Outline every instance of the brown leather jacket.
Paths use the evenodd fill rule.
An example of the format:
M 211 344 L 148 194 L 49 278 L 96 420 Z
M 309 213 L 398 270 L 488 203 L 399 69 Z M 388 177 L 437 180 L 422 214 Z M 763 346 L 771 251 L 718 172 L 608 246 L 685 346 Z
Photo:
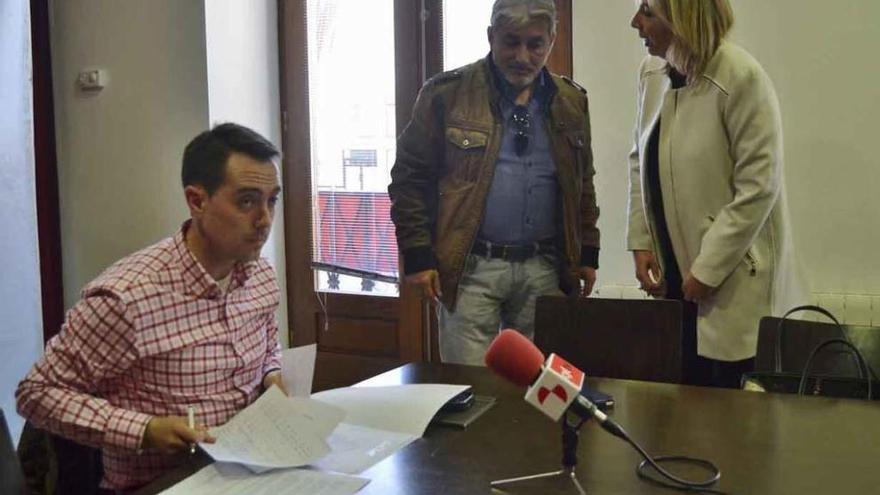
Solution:
M 392 200 L 391 216 L 396 228 L 397 241 L 404 258 L 404 272 L 408 274 L 435 268 L 439 270 L 443 303 L 450 309 L 454 308 L 458 285 L 467 255 L 470 251 L 480 226 L 488 192 L 492 182 L 503 130 L 499 102 L 501 96 L 490 73 L 487 58 L 466 66 L 434 76 L 424 84 L 416 101 L 411 120 L 398 139 L 396 162 L 391 172 L 392 181 L 388 189 Z M 596 225 L 599 214 L 595 196 L 588 103 L 585 90 L 569 79 L 550 74 L 555 90 L 551 100 L 547 126 L 557 169 L 564 233 L 558 243 L 563 252 L 561 286 L 566 292 L 576 286 L 575 271 L 580 266 L 598 266 L 599 232 Z

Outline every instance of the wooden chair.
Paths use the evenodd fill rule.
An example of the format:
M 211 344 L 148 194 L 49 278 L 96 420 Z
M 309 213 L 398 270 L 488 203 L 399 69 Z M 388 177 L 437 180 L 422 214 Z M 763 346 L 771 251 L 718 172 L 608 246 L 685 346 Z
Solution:
M 683 357 L 693 354 L 692 350 L 695 346 L 695 321 L 693 305 L 673 300 L 640 300 L 562 297 L 558 296 L 543 296 L 537 300 L 535 322 L 535 344 L 546 354 L 555 352 L 591 376 L 679 383 L 687 381 L 691 366 Z

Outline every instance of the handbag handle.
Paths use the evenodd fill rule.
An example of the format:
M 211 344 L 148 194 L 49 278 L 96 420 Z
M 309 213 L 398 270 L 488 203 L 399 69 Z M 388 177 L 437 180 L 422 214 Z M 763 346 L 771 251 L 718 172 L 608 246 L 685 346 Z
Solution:
M 843 340 L 852 345 L 838 320 L 827 310 L 819 306 L 813 305 L 801 305 L 788 310 L 781 318 L 778 324 L 777 329 L 774 363 L 774 370 L 778 373 L 782 372 L 782 340 L 784 324 L 790 315 L 796 312 L 803 311 L 811 311 L 819 313 L 825 316 L 829 319 L 836 325 L 840 332 Z
M 807 379 L 811 370 L 814 360 L 821 350 L 833 344 L 838 344 L 847 347 L 852 355 L 854 355 L 859 365 L 859 379 L 865 379 L 867 383 L 867 399 L 871 400 L 873 396 L 872 391 L 872 379 L 869 372 L 867 363 L 861 353 L 852 343 L 847 340 L 841 339 L 829 339 L 816 346 L 810 354 L 802 372 L 798 389 L 798 395 L 802 396 L 805 392 Z

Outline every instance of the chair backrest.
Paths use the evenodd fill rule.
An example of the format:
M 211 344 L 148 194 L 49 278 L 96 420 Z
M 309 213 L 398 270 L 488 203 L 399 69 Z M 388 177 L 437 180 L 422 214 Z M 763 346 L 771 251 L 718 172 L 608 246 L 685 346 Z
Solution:
M 30 493 L 52 493 L 56 495 L 108 495 L 113 492 L 102 490 L 99 485 L 103 474 L 101 451 L 95 448 L 79 444 L 73 441 L 38 428 L 28 421 L 24 425 L 18 447 L 18 457 L 21 462 L 26 484 Z
M 21 467 L 11 437 L 4 414 L 2 409 L 0 409 L 0 493 L 4 494 L 25 494 L 25 487 Z
M 535 343 L 546 355 L 554 351 L 591 376 L 681 383 L 687 372 L 687 364 L 683 359 L 689 338 L 693 339 L 695 328 L 687 328 L 686 307 L 678 300 L 641 300 L 561 297 L 557 296 L 538 297 L 535 319 Z
M 782 327 L 783 337 L 781 341 L 781 359 L 782 371 L 793 372 L 801 372 L 809 355 L 816 346 L 829 339 L 841 338 L 840 328 L 831 323 L 791 319 L 787 319 Z M 756 371 L 775 371 L 775 358 L 781 319 L 777 317 L 764 317 L 760 321 L 755 367 Z M 845 335 L 862 354 L 867 364 L 876 372 L 880 372 L 880 327 L 841 325 Z M 835 348 L 816 360 L 813 372 L 818 374 L 858 376 L 857 363 L 845 349 Z

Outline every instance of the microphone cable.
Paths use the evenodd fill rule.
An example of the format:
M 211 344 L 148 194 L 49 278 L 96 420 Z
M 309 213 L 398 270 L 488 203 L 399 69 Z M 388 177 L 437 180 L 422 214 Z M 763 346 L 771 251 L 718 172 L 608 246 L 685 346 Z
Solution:
M 607 416 L 597 416 L 594 412 L 594 416 L 598 421 L 600 426 L 605 430 L 615 436 L 624 440 L 636 450 L 643 458 L 636 468 L 636 474 L 642 480 L 657 486 L 694 493 L 700 493 L 718 495 L 732 495 L 710 487 L 721 479 L 721 471 L 715 464 L 708 460 L 683 456 L 652 456 L 627 433 L 622 427 Z M 710 477 L 704 480 L 692 481 L 676 476 L 659 465 L 664 462 L 669 463 L 688 464 L 699 467 L 710 473 Z M 657 473 L 660 477 L 649 474 L 651 469 Z M 590 409 L 598 410 L 594 404 Z

